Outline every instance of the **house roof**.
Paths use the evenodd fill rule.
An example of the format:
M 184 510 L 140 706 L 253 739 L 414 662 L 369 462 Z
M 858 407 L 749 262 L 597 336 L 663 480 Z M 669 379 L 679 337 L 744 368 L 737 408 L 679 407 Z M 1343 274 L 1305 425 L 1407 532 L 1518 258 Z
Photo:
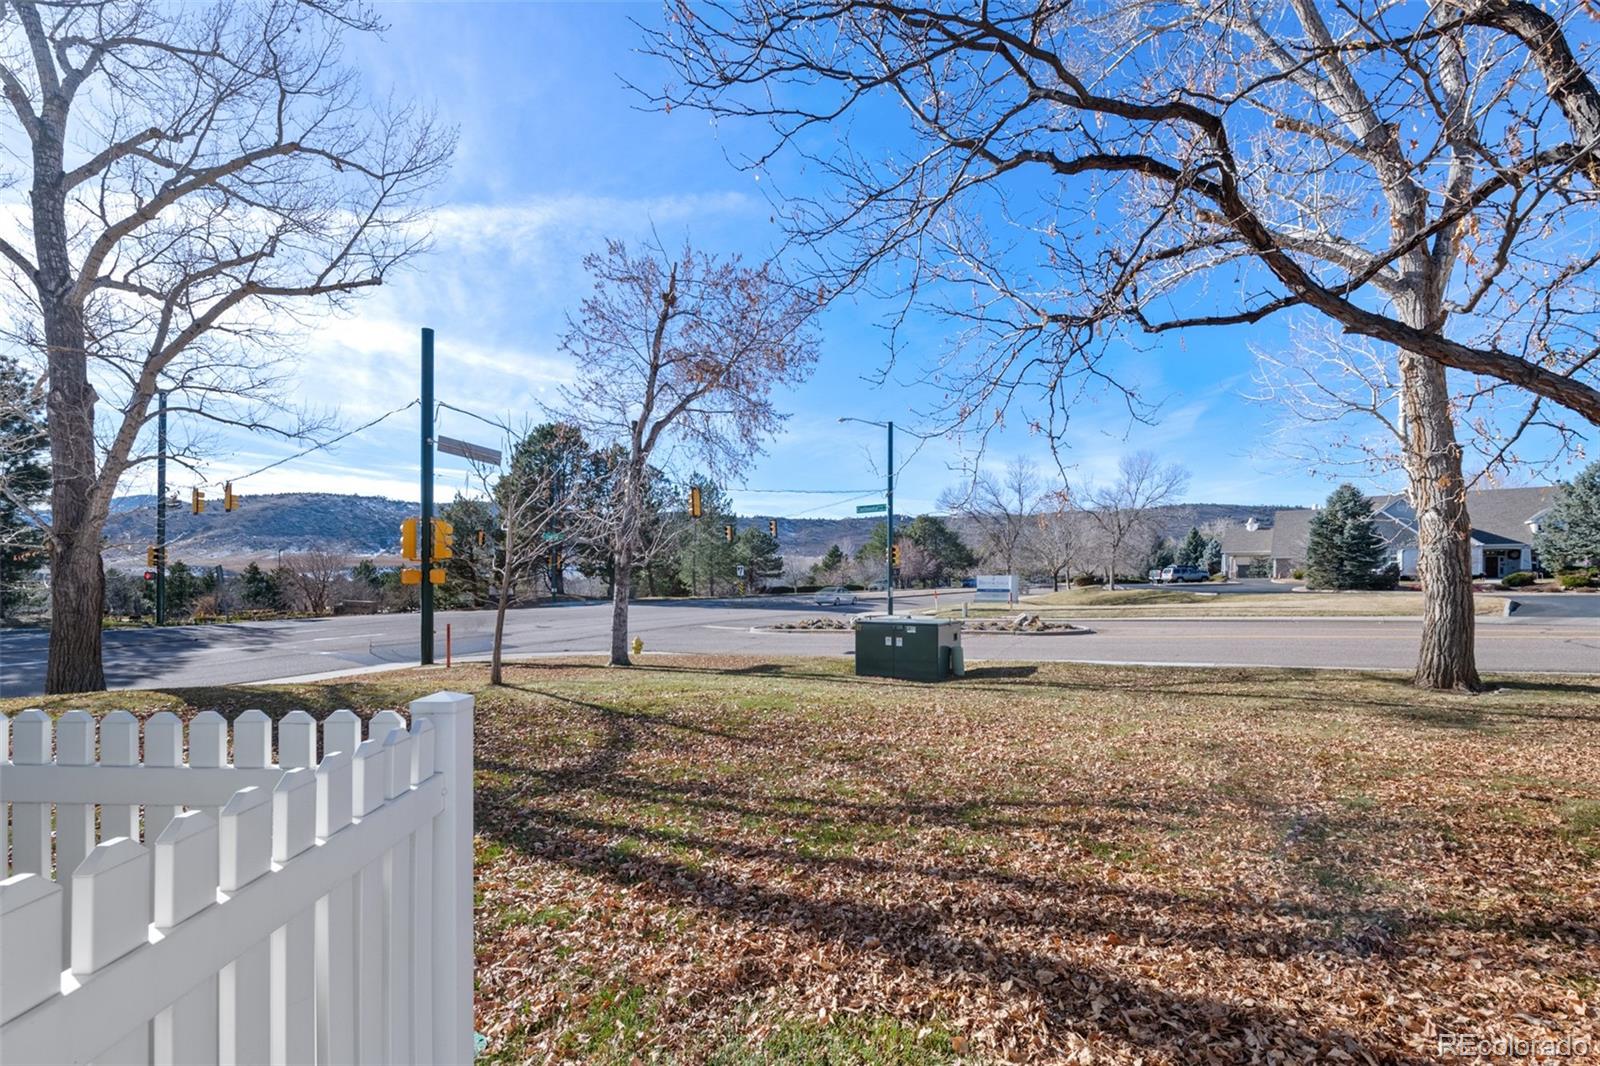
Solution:
M 1468 491 L 1466 501 L 1474 538 L 1479 544 L 1494 547 L 1531 544 L 1532 534 L 1527 521 L 1549 506 L 1555 487 L 1545 487 L 1494 489 Z M 1276 558 L 1304 559 L 1309 540 L 1309 523 L 1316 510 L 1307 508 L 1275 512 L 1271 555 Z M 1379 532 L 1392 545 L 1414 543 L 1415 515 L 1404 495 L 1373 497 L 1373 507 L 1379 518 Z
M 1269 525 L 1252 530 L 1243 525 L 1230 524 L 1224 531 L 1220 540 L 1222 551 L 1228 554 L 1266 554 L 1271 550 L 1273 531 Z

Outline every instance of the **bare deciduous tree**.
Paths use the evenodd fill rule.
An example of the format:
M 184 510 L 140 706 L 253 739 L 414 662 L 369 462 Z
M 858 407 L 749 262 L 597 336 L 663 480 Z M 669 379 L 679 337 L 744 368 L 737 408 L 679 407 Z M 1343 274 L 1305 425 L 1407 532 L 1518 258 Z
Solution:
M 1117 479 L 1107 485 L 1089 488 L 1084 494 L 1089 518 L 1099 533 L 1108 587 L 1116 588 L 1116 567 L 1122 562 L 1126 548 L 1154 532 L 1151 512 L 1156 508 L 1175 501 L 1187 485 L 1189 476 L 1185 469 L 1175 464 L 1161 464 L 1152 453 L 1138 452 L 1120 459 Z
M 1029 554 L 1042 571 L 1050 575 L 1053 589 L 1059 590 L 1063 577 L 1070 581 L 1074 563 L 1085 554 L 1080 534 L 1082 513 L 1075 505 L 1067 488 L 1063 487 L 1045 493 L 1034 517 L 1034 528 L 1028 539 Z
M 609 522 L 602 532 L 613 563 L 611 664 L 629 665 L 628 614 L 632 574 L 641 547 L 650 466 L 672 447 L 684 448 L 714 477 L 728 477 L 753 455 L 787 417 L 776 406 L 774 392 L 804 380 L 816 360 L 816 342 L 809 325 L 818 305 L 814 295 L 794 289 L 773 262 L 745 268 L 736 256 L 720 260 L 687 247 L 673 258 L 658 243 L 632 254 L 621 241 L 610 241 L 605 252 L 586 256 L 585 267 L 594 279 L 594 290 L 571 319 L 561 347 L 576 359 L 576 384 L 563 390 L 564 414 L 593 440 L 615 444 L 619 450 Z
M 55 3 L 12 0 L 0 12 L 0 88 L 23 149 L 16 154 L 29 201 L 20 242 L 0 241 L 0 266 L 8 272 L 15 332 L 46 371 L 53 485 L 49 531 L 52 619 L 46 686 L 50 693 L 104 688 L 99 635 L 104 593 L 100 540 L 111 499 L 128 468 L 151 457 L 141 444 L 157 390 L 171 392 L 173 412 L 249 428 L 284 428 L 271 398 L 283 375 L 281 330 L 296 306 L 321 310 L 375 284 L 425 245 L 418 205 L 451 156 L 453 136 L 410 108 L 385 114 L 363 104 L 354 75 L 340 64 L 341 36 L 379 28 L 361 5 L 265 0 L 256 3 L 164 4 L 125 0 Z
M 1451 393 L 1507 386 L 1522 392 L 1528 412 L 1559 418 L 1558 407 L 1600 423 L 1600 339 L 1594 321 L 1600 253 L 1563 237 L 1591 229 L 1600 210 L 1600 96 L 1567 27 L 1584 15 L 1585 1 L 1463 0 L 1400 7 L 1382 2 L 1127 0 L 1091 5 L 1052 0 L 910 5 L 897 0 L 712 0 L 664 23 L 651 47 L 672 64 L 681 82 L 651 94 L 658 103 L 768 121 L 777 143 L 751 166 L 786 148 L 836 180 L 836 194 L 796 200 L 787 215 L 797 239 L 822 253 L 832 292 L 862 284 L 879 264 L 896 261 L 895 288 L 957 314 L 971 326 L 971 358 L 938 367 L 956 419 L 988 419 L 1020 397 L 1042 400 L 1051 434 L 1087 384 L 1105 380 L 1139 410 L 1136 390 L 1114 379 L 1105 354 L 1122 335 L 1255 323 L 1276 315 L 1324 317 L 1350 333 L 1395 346 L 1406 414 L 1403 456 L 1419 527 L 1421 577 L 1427 594 L 1416 682 L 1429 687 L 1477 689 L 1464 484 Z M 821 127 L 849 121 L 891 99 L 913 136 L 876 139 L 870 153 L 816 134 Z M 1482 378 L 1452 390 L 1447 369 Z
M 1043 497 L 1037 465 L 1021 455 L 1012 458 L 1000 473 L 979 472 L 964 492 L 946 493 L 940 505 L 945 509 L 963 516 L 976 527 L 980 538 L 981 550 L 1008 574 L 1013 574 L 1027 553 L 1028 541 L 1037 528 L 1036 513 Z
M 327 613 L 331 606 L 331 596 L 337 584 L 348 575 L 353 563 L 347 555 L 325 551 L 310 551 L 284 556 L 280 569 L 287 577 L 298 607 L 315 615 Z

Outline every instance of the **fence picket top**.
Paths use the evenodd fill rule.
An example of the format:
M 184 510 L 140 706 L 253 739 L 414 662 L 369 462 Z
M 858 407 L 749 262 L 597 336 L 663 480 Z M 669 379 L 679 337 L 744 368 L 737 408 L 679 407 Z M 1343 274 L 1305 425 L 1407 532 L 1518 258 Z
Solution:
M 192 810 L 177 814 L 155 842 L 154 925 L 163 930 L 168 930 L 188 919 L 216 901 L 219 869 L 219 844 L 217 823 L 204 812 Z
M 431 721 L 413 719 L 412 732 L 414 738 L 411 774 L 411 784 L 416 785 L 433 775 L 434 766 L 435 727 Z
M 388 784 L 388 753 L 381 741 L 370 739 L 358 746 L 353 763 L 353 813 L 358 817 L 364 816 L 381 806 L 385 798 Z
M 341 750 L 326 754 L 316 769 L 317 789 L 317 837 L 326 840 L 350 824 L 352 812 L 353 778 L 352 756 L 350 752 Z
M 43 765 L 52 762 L 52 721 L 49 715 L 41 709 L 31 708 L 20 712 L 14 719 L 13 734 L 14 749 L 13 762 L 19 765 Z
M 234 765 L 241 768 L 264 768 L 272 765 L 271 719 L 263 710 L 249 708 L 237 716 L 233 723 Z
M 65 713 L 55 722 L 57 751 L 56 760 L 59 765 L 90 765 L 95 761 L 96 719 L 87 710 L 75 709 Z
M 219 818 L 220 889 L 233 893 L 270 870 L 273 844 L 272 824 L 273 792 L 256 786 L 250 786 L 236 792 L 222 809 Z
M 151 916 L 152 880 L 149 849 L 123 836 L 97 845 L 73 874 L 71 900 L 71 970 L 78 976 L 88 975 L 148 941 L 148 927 Z
M 144 763 L 148 766 L 174 767 L 182 764 L 183 733 L 181 720 L 172 711 L 161 711 L 151 716 L 146 722 L 144 733 Z
M 11 720 L 4 712 L 0 710 L 0 763 L 8 761 L 10 757 L 10 748 L 9 744 Z
M 119 708 L 105 715 L 100 724 L 100 760 L 103 765 L 130 766 L 138 764 L 139 720 L 129 711 Z
M 228 733 L 226 720 L 217 712 L 208 710 L 196 715 L 189 724 L 189 738 L 188 761 L 191 766 L 209 768 L 226 766 Z
M 285 862 L 312 846 L 315 838 L 316 782 L 312 769 L 300 767 L 287 770 L 280 779 L 273 792 L 272 840 L 273 847 L 272 856 L 274 862 Z
M 60 970 L 63 905 L 61 887 L 49 878 L 33 873 L 25 873 L 0 881 L 0 1025 L 60 993 Z
M 382 742 L 394 731 L 405 729 L 406 724 L 404 718 L 394 709 L 385 709 L 374 714 L 369 725 L 368 738 Z
M 305 710 L 293 710 L 283 717 L 278 723 L 279 763 L 286 768 L 307 768 L 316 766 L 316 722 Z
M 389 733 L 383 744 L 388 753 L 388 771 L 385 792 L 385 797 L 389 799 L 397 797 L 408 790 L 411 784 L 412 766 L 412 737 L 405 729 L 396 729 Z
M 361 741 L 361 720 L 355 712 L 349 709 L 337 709 L 327 716 L 322 723 L 323 751 L 324 757 L 331 752 L 344 752 L 352 755 Z

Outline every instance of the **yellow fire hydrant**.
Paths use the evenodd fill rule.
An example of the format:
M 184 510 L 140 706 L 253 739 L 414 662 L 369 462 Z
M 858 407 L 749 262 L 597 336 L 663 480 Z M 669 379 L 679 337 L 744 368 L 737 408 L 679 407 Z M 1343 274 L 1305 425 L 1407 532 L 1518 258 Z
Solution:
M 641 654 L 644 649 L 644 643 L 642 638 L 636 636 L 631 643 L 631 648 L 632 654 L 637 655 Z

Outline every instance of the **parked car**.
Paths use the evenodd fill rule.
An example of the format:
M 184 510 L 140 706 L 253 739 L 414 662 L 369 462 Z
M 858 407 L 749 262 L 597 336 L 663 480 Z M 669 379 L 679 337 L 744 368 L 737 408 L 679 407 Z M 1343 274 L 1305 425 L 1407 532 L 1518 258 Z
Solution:
M 866 589 L 869 591 L 884 591 L 888 588 L 886 581 L 882 579 L 878 579 L 867 584 Z
M 1160 572 L 1160 581 L 1163 583 L 1204 582 L 1209 580 L 1209 575 L 1207 571 L 1201 568 L 1192 566 L 1167 566 Z
M 829 586 L 818 590 L 815 595 L 815 603 L 819 606 L 829 605 L 833 606 L 854 605 L 857 601 L 855 593 L 842 587 L 836 586 Z

